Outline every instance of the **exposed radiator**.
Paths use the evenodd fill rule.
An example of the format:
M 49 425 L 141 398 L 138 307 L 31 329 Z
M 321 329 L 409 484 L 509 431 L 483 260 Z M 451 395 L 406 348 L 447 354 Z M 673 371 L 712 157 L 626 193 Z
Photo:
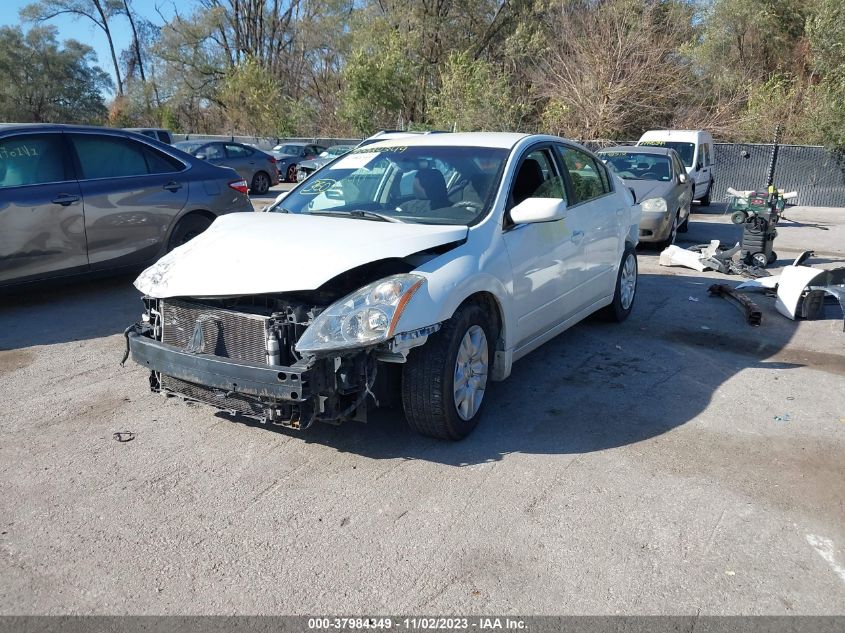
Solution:
M 266 346 L 268 319 L 263 316 L 222 309 L 176 299 L 169 299 L 161 302 L 162 324 L 162 342 L 184 349 L 197 342 L 194 336 L 196 325 L 200 322 L 202 349 L 194 349 L 199 353 L 209 354 L 262 364 L 266 363 Z

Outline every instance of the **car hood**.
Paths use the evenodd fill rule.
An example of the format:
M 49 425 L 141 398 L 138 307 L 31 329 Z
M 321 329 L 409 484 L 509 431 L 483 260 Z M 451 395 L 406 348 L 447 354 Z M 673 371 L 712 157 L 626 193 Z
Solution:
M 221 216 L 203 233 L 184 245 L 175 249 L 141 273 L 133 285 L 145 294 L 157 298 L 180 296 L 234 296 L 316 289 L 339 274 L 367 263 L 389 258 L 399 258 L 467 238 L 468 229 L 464 226 L 441 226 L 381 222 L 347 218 L 276 213 L 237 213 Z
M 637 202 L 641 202 L 649 198 L 656 198 L 666 195 L 672 187 L 673 183 L 669 181 L 642 180 L 632 179 L 623 180 L 626 185 L 634 190 Z
M 316 168 L 320 167 L 331 159 L 324 159 L 316 158 L 318 159 L 313 159 L 305 161 L 299 162 L 299 167 L 316 169 Z

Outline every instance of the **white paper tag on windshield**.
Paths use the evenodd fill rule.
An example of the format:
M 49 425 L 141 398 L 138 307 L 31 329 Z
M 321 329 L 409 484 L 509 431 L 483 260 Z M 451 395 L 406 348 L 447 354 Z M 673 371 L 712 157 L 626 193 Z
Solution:
M 332 165 L 332 169 L 357 169 L 365 166 L 376 159 L 381 154 L 378 152 L 363 152 L 348 154 Z

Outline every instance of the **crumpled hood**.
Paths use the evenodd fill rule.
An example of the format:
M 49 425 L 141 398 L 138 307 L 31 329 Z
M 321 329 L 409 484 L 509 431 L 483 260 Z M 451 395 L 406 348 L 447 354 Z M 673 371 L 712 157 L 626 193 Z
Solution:
M 221 216 L 203 233 L 184 245 L 175 249 L 141 273 L 133 285 L 144 294 L 157 298 L 180 296 L 233 296 L 316 289 L 339 274 L 361 265 L 387 258 L 398 258 L 466 238 L 468 230 L 466 226 L 440 226 L 381 222 L 347 218 L 273 213 L 236 213 Z
M 636 197 L 638 203 L 650 198 L 654 198 L 659 197 L 665 194 L 674 183 L 667 181 L 666 182 L 651 180 L 626 179 L 624 181 L 626 185 L 634 190 Z

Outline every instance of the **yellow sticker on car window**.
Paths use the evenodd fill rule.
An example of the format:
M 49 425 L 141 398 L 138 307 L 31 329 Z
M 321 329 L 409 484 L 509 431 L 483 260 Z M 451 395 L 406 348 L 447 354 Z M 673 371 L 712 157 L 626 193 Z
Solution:
M 309 183 L 302 191 L 298 192 L 305 195 L 316 195 L 324 192 L 330 189 L 337 181 L 329 179 L 319 179 Z
M 663 146 L 667 145 L 665 141 L 643 141 L 639 143 L 639 145 L 644 146 Z

